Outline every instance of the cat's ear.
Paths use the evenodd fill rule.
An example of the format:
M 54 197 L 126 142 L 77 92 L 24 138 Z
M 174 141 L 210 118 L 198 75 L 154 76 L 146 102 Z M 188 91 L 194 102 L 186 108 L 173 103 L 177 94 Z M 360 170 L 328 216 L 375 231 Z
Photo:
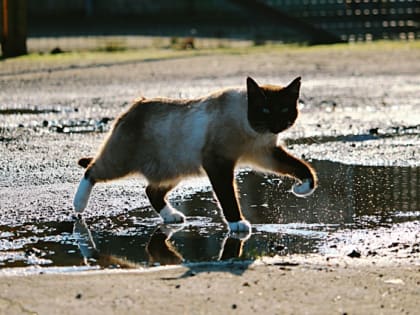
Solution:
M 301 77 L 298 77 L 292 81 L 286 88 L 289 92 L 296 95 L 297 98 L 299 95 L 300 88 L 301 84 Z
M 263 106 L 265 103 L 265 97 L 264 93 L 260 87 L 258 85 L 251 77 L 247 77 L 247 86 L 248 104 L 251 106 Z

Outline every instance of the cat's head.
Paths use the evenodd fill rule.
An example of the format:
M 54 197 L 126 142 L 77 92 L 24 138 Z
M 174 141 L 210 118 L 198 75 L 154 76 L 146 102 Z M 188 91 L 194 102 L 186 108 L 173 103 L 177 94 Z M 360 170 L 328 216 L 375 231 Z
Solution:
M 287 129 L 293 125 L 298 115 L 298 101 L 301 82 L 300 84 L 301 77 L 299 77 L 292 81 L 288 86 L 284 87 L 267 85 L 259 86 L 252 78 L 248 77 L 247 82 L 248 110 L 248 120 L 252 128 L 256 131 L 262 133 L 270 132 L 276 134 Z

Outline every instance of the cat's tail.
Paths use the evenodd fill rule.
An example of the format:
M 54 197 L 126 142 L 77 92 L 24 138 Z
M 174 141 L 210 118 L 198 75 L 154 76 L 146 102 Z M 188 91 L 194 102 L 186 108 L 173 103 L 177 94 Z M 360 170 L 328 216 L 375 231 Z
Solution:
M 84 168 L 87 168 L 91 163 L 93 159 L 93 157 L 84 157 L 80 159 L 79 158 L 78 165 L 79 165 Z

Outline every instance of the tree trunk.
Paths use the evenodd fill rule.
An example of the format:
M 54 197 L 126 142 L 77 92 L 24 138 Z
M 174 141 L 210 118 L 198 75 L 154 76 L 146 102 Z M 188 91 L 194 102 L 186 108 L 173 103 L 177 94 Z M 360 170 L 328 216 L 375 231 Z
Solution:
M 26 40 L 27 36 L 27 0 L 2 0 L 2 35 L 1 39 L 2 53 L 3 58 L 13 57 L 26 54 L 27 52 Z

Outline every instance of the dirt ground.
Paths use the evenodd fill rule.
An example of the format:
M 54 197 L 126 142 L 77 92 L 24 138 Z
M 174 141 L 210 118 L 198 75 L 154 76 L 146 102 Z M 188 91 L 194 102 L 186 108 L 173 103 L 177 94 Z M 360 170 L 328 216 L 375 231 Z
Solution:
M 239 54 L 232 53 L 153 60 L 108 61 L 64 60 L 57 64 L 34 59 L 0 61 L 0 175 L 1 225 L 18 225 L 27 222 L 54 220 L 72 220 L 71 199 L 82 172 L 75 163 L 80 156 L 93 153 L 103 137 L 103 133 L 68 133 L 58 127 L 83 119 L 97 122 L 112 119 L 137 96 L 195 97 L 229 85 L 243 85 L 248 74 L 261 83 L 285 84 L 297 76 L 302 76 L 302 110 L 297 124 L 283 136 L 291 142 L 297 139 L 319 139 L 310 145 L 297 142 L 290 149 L 309 158 L 373 165 L 419 166 L 420 82 L 420 48 L 416 44 L 378 44 L 342 47 L 294 48 L 287 50 L 269 49 Z M 367 235 L 363 244 L 383 249 L 380 258 L 371 257 L 349 258 L 342 251 L 330 256 L 323 254 L 258 260 L 250 265 L 245 262 L 188 266 L 150 271 L 98 271 L 67 273 L 37 269 L 13 270 L 0 270 L 0 314 L 153 314 L 232 314 L 236 313 L 287 314 L 417 314 L 420 291 L 420 254 L 415 251 L 403 256 L 375 236 Z M 123 196 L 126 208 L 138 207 L 142 202 L 129 184 L 116 185 L 111 192 L 99 188 L 91 211 L 85 216 L 118 215 Z M 405 231 L 403 226 L 398 235 L 409 235 L 409 248 L 413 249 L 420 242 L 418 224 Z M 379 134 L 383 136 L 351 144 L 344 141 L 324 141 L 352 135 L 365 137 Z M 17 113 L 29 109 L 31 114 Z
M 291 259 L 260 262 L 250 266 L 240 263 L 215 266 L 185 267 L 147 272 L 132 271 L 128 272 L 92 272 L 72 274 L 50 274 L 26 276 L 3 276 L 0 285 L 0 314 L 169 314 L 250 314 L 254 313 L 269 314 L 417 314 L 420 289 L 420 266 L 407 265 L 379 266 L 367 261 L 355 263 L 346 259 L 318 262 L 308 257 L 296 257 Z

